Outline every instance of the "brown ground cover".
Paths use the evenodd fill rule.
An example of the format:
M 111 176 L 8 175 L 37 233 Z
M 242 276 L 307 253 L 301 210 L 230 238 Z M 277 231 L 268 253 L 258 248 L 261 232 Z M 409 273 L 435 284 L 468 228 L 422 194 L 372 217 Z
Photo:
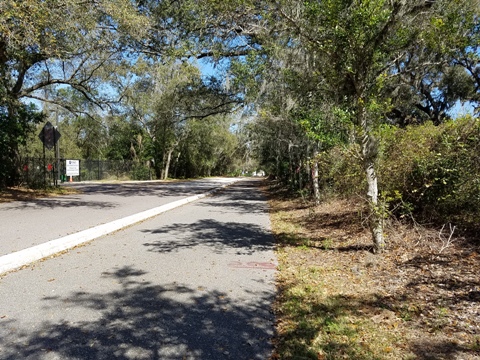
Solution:
M 0 203 L 15 201 L 27 201 L 35 198 L 56 196 L 75 193 L 79 193 L 76 189 L 59 187 L 55 188 L 43 189 L 31 189 L 23 187 L 9 187 L 0 191 Z
M 439 229 L 427 229 L 393 222 L 388 225 L 388 249 L 383 255 L 372 254 L 371 238 L 366 226 L 361 204 L 344 200 L 332 200 L 315 207 L 299 199 L 292 200 L 270 189 L 270 205 L 273 230 L 277 240 L 279 264 L 278 283 L 278 298 L 276 303 L 277 331 L 275 359 L 480 359 L 480 252 L 478 239 L 466 239 L 454 233 L 451 239 L 448 225 L 441 234 Z

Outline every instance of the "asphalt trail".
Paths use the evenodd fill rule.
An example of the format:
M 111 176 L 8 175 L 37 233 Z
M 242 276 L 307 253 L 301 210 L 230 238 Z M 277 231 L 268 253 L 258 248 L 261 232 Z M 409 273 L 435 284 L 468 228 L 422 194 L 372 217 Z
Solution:
M 203 193 L 238 179 L 232 178 L 210 178 L 190 181 L 174 182 L 162 182 L 158 181 L 146 182 L 100 183 L 67 183 L 62 186 L 78 188 L 82 193 L 57 197 L 43 198 L 0 204 L 0 256 L 25 249 L 99 225 L 106 223 L 191 196 Z
M 271 308 L 275 293 L 274 277 L 276 264 L 266 202 L 258 188 L 258 180 L 240 182 L 215 195 L 173 210 L 70 251 L 62 255 L 9 274 L 0 280 L 0 358 L 8 360 L 21 359 L 268 359 L 272 350 L 271 339 L 274 333 L 274 319 Z

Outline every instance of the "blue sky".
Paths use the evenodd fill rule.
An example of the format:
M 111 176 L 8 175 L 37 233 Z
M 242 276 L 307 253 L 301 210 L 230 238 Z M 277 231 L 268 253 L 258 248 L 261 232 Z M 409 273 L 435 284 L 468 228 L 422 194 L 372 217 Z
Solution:
M 457 102 L 453 108 L 449 111 L 448 112 L 453 119 L 460 117 L 467 115 L 474 115 L 474 106 L 469 102 L 463 104 L 459 101 L 457 101 Z

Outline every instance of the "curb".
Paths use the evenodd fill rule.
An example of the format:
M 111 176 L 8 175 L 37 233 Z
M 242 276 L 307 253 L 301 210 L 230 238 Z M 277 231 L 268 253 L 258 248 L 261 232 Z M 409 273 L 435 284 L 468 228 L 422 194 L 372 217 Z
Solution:
M 38 245 L 6 255 L 0 257 L 0 276 L 4 273 L 8 272 L 63 251 L 70 249 L 74 247 L 140 222 L 181 206 L 209 196 L 220 190 L 232 185 L 241 180 L 237 179 L 221 186 L 201 194 L 192 196 L 179 200 L 148 210 L 100 225 Z

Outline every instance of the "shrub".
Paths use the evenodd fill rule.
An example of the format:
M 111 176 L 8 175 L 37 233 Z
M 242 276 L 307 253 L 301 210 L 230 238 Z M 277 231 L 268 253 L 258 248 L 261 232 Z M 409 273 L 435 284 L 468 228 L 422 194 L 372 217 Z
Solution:
M 466 117 L 437 126 L 430 123 L 405 129 L 396 129 L 385 127 L 381 129 L 381 154 L 379 166 L 380 185 L 387 197 L 394 198 L 391 205 L 400 210 L 410 209 L 418 220 L 438 223 L 453 222 L 470 227 L 474 226 L 474 220 L 480 213 L 480 182 L 478 178 L 480 174 L 480 161 L 479 157 L 480 139 L 480 124 L 478 120 L 470 117 Z M 392 196 L 395 192 L 401 196 Z
M 480 216 L 480 120 L 468 116 L 436 126 L 431 123 L 412 126 L 402 129 L 385 125 L 379 128 L 376 136 L 380 140 L 379 147 L 378 171 L 379 185 L 383 198 L 392 213 L 398 216 L 408 213 L 414 216 L 418 221 L 442 224 L 449 222 L 472 229 L 479 226 L 477 220 Z M 347 197 L 357 194 L 363 194 L 365 187 L 365 176 L 358 157 L 357 144 L 347 147 L 336 147 L 319 155 L 319 180 L 323 192 Z
M 359 150 L 356 145 L 351 145 L 347 147 L 341 145 L 334 147 L 327 152 L 321 153 L 318 158 L 319 168 L 319 181 L 321 189 L 325 195 L 327 193 L 339 195 L 343 197 L 348 197 L 363 193 L 366 185 L 365 176 L 361 164 L 358 160 Z

